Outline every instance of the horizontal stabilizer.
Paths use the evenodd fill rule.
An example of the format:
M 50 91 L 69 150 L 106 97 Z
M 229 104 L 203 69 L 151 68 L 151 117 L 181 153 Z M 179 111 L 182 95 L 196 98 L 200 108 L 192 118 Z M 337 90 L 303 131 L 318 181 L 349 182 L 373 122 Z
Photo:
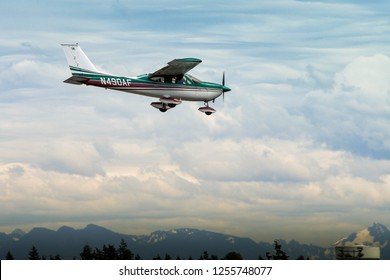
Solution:
M 89 79 L 85 77 L 77 76 L 71 76 L 71 77 L 64 81 L 64 83 L 74 84 L 77 85 L 81 85 L 87 82 Z

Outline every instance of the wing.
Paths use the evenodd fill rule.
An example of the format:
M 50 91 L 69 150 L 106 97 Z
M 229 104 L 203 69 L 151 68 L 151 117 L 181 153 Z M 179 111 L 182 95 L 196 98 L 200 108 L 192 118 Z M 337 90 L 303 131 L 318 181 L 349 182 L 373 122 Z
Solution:
M 195 67 L 202 62 L 200 59 L 194 58 L 184 58 L 180 59 L 176 59 L 169 62 L 168 65 L 158 70 L 153 73 L 149 74 L 149 77 L 153 77 L 172 76 L 178 76 L 183 75 Z

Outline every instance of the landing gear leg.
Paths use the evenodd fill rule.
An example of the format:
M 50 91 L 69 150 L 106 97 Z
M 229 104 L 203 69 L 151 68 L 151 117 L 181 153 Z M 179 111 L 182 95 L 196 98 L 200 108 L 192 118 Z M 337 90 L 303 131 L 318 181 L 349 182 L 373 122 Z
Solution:
M 213 112 L 207 111 L 203 112 L 207 115 L 211 115 L 212 113 Z M 209 108 L 208 101 L 206 102 L 204 102 L 205 107 Z

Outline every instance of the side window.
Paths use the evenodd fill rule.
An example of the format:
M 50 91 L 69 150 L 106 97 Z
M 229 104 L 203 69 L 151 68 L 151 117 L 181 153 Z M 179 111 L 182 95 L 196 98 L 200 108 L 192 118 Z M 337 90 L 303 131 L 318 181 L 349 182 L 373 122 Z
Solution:
M 154 77 L 149 80 L 151 80 L 157 82 L 164 83 L 165 82 L 164 79 L 165 81 L 164 77 Z

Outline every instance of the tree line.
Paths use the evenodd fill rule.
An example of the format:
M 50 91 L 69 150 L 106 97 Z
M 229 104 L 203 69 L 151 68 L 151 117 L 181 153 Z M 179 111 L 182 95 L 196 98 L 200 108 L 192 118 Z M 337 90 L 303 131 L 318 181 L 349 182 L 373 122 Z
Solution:
M 85 245 L 79 255 L 79 260 L 141 260 L 141 257 L 133 252 L 129 249 L 126 242 L 122 239 L 117 249 L 113 244 L 106 245 L 105 243 L 101 248 L 93 248 L 87 244 Z M 276 239 L 274 242 L 274 252 L 266 252 L 265 257 L 269 260 L 288 260 L 289 256 L 281 249 L 281 246 Z M 54 256 L 49 256 L 49 258 L 40 255 L 38 249 L 33 245 L 28 254 L 28 260 L 61 260 L 61 256 L 58 254 Z M 241 254 L 237 252 L 230 252 L 220 259 L 223 260 L 244 260 Z M 202 260 L 219 260 L 217 256 L 204 251 L 197 259 Z M 152 260 L 173 260 L 171 259 L 182 260 L 178 255 L 175 259 L 167 253 L 163 256 L 157 255 Z M 5 257 L 7 261 L 15 259 L 9 250 Z M 263 256 L 259 256 L 258 260 L 263 260 Z M 305 259 L 302 255 L 297 259 Z M 191 260 L 194 258 L 190 257 L 187 259 Z M 78 259 L 75 256 L 74 259 Z

